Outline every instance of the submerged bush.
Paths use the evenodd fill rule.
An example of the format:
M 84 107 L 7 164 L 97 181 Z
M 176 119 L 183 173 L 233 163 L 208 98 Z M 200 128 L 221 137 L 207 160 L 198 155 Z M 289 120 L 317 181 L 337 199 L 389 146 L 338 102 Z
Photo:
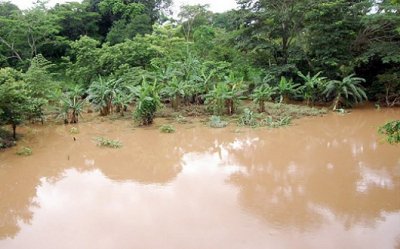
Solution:
M 166 125 L 162 125 L 160 128 L 160 131 L 163 133 L 173 133 L 175 132 L 175 128 L 171 125 L 165 124 Z
M 97 139 L 96 137 L 97 145 L 97 146 L 101 147 L 114 148 L 120 148 L 122 147 L 122 143 L 118 140 L 114 140 L 102 137 L 98 137 Z
M 28 147 L 23 147 L 19 149 L 16 153 L 17 155 L 22 156 L 28 156 L 32 155 L 32 149 Z
M 209 122 L 209 126 L 213 128 L 223 128 L 227 126 L 228 124 L 228 122 L 224 121 L 222 121 L 220 116 L 217 116 L 213 115 L 212 117 L 211 115 Z
M 381 134 L 386 136 L 386 140 L 391 144 L 400 143 L 400 120 L 396 120 L 387 123 L 379 128 L 378 132 Z

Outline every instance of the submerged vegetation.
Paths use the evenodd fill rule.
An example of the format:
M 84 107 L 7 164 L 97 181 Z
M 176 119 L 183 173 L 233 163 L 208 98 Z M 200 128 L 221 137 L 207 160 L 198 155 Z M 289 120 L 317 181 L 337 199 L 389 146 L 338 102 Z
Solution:
M 102 137 L 98 137 L 96 138 L 97 144 L 97 146 L 102 147 L 112 148 L 117 149 L 115 148 L 120 148 L 122 147 L 122 143 L 118 140 L 114 140 Z
M 393 144 L 400 143 L 400 120 L 396 120 L 394 121 L 388 122 L 378 129 L 379 133 L 385 136 L 386 136 L 386 140 L 391 144 Z
M 31 153 L 33 153 L 31 148 L 27 147 L 23 147 L 19 149 L 16 153 L 17 155 L 22 156 L 29 156 L 33 154 Z
M 172 108 L 175 115 L 190 116 L 211 115 L 210 127 L 223 127 L 228 124 L 220 118 L 227 114 L 241 125 L 250 126 L 287 124 L 292 119 L 310 115 L 321 115 L 327 111 L 322 108 L 309 108 L 291 104 L 303 102 L 308 106 L 332 106 L 332 110 L 343 110 L 368 99 L 381 106 L 393 107 L 400 105 L 400 84 L 398 72 L 400 68 L 400 24 L 398 0 L 379 1 L 365 0 L 351 2 L 338 0 L 294 1 L 265 1 L 253 0 L 237 1 L 238 9 L 220 13 L 211 12 L 208 5 L 183 5 L 177 19 L 169 14 L 172 1 L 168 0 L 144 1 L 132 1 L 85 0 L 80 3 L 66 3 L 47 8 L 45 2 L 39 1 L 31 9 L 21 10 L 11 2 L 0 2 L 0 125 L 11 127 L 12 140 L 17 140 L 17 127 L 24 122 L 44 122 L 47 118 L 56 116 L 66 124 L 76 124 L 93 108 L 101 117 L 116 113 L 132 118 L 139 125 L 151 125 L 157 115 L 162 116 L 163 108 Z M 7 136 L 0 132 L 0 147 L 7 147 L 13 144 Z M 251 100 L 256 106 L 247 106 Z
M 163 133 L 173 133 L 175 132 L 175 128 L 171 125 L 165 124 L 166 125 L 162 125 L 160 128 L 160 131 Z

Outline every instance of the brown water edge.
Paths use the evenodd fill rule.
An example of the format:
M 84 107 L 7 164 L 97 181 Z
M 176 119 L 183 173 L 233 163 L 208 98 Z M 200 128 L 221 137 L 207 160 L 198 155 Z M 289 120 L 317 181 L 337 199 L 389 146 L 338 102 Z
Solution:
M 378 126 L 389 120 L 400 118 L 400 109 L 378 110 L 364 108 L 345 115 L 331 113 L 324 117 L 300 119 L 293 126 L 281 129 L 243 129 L 238 133 L 233 126 L 225 129 L 212 129 L 200 124 L 176 125 L 176 134 L 162 134 L 155 128 L 135 129 L 129 121 L 87 123 L 78 125 L 80 133 L 74 136 L 69 133 L 70 126 L 32 126 L 26 142 L 35 151 L 31 157 L 15 156 L 16 147 L 0 154 L 0 248 L 387 248 L 400 248 L 400 146 L 387 145 L 376 132 Z M 96 147 L 94 139 L 97 135 L 121 140 L 124 146 L 115 150 Z

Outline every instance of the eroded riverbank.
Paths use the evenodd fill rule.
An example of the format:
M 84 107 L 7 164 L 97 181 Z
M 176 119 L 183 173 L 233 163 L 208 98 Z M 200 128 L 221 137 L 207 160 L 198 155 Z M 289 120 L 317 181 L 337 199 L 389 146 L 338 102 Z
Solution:
M 155 128 L 135 129 L 129 121 L 114 121 L 83 123 L 78 125 L 80 133 L 74 135 L 69 132 L 70 126 L 35 126 L 30 128 L 33 135 L 27 138 L 34 152 L 31 157 L 17 157 L 14 148 L 0 154 L 0 248 L 399 248 L 400 241 L 400 147 L 386 144 L 376 131 L 386 121 L 400 117 L 400 109 L 377 110 L 366 108 L 344 115 L 331 113 L 324 117 L 305 118 L 295 121 L 295 125 L 280 129 L 253 129 L 230 127 L 219 129 L 204 127 L 201 123 L 177 125 L 175 134 L 162 134 Z M 123 145 L 120 149 L 98 148 L 94 139 L 97 135 L 120 140 Z

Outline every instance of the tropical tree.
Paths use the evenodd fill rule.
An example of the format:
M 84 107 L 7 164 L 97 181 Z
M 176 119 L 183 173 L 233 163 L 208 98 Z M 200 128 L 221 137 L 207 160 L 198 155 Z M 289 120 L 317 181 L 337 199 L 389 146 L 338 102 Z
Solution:
M 262 85 L 256 88 L 251 96 L 252 100 L 257 104 L 259 105 L 258 111 L 261 112 L 259 113 L 265 112 L 265 102 L 271 100 L 272 96 L 275 94 L 276 90 L 276 88 L 274 87 L 272 87 L 267 84 L 266 85 Z
M 21 124 L 26 118 L 31 106 L 31 100 L 28 94 L 29 92 L 27 88 L 26 83 L 23 81 L 21 73 L 11 68 L 2 68 L 0 71 L 0 125 L 11 125 L 13 132 L 13 138 L 16 139 L 16 130 L 17 126 Z
M 287 103 L 287 100 L 288 102 L 290 96 L 295 95 L 299 92 L 300 89 L 299 88 L 300 84 L 296 83 L 294 83 L 292 79 L 286 79 L 286 77 L 282 76 L 276 88 L 277 92 L 279 96 L 279 103 Z
M 330 96 L 334 97 L 333 106 L 333 110 L 336 110 L 339 106 L 344 105 L 350 105 L 353 103 L 358 103 L 364 101 L 362 100 L 367 100 L 367 96 L 361 84 L 361 83 L 365 82 L 365 79 L 359 77 L 355 77 L 355 73 L 345 77 L 341 81 L 337 80 L 332 80 L 327 83 L 326 88 L 323 93 L 328 97 Z
M 304 83 L 300 88 L 300 90 L 303 94 L 303 96 L 306 101 L 307 105 L 312 104 L 314 104 L 315 100 L 320 92 L 326 77 L 320 77 L 321 72 L 319 72 L 313 76 L 312 77 L 309 71 L 307 75 L 305 75 L 299 71 L 298 76 L 303 79 Z

